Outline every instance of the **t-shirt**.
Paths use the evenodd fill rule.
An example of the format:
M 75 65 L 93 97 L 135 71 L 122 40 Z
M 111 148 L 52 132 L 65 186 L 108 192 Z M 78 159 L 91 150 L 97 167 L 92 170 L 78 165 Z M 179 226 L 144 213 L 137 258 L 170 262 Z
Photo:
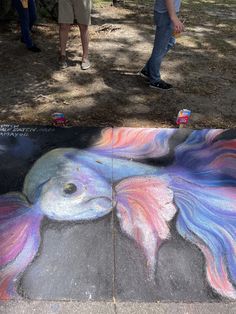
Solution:
M 160 13 L 164 13 L 168 11 L 166 5 L 166 1 L 164 0 L 155 0 L 155 3 L 154 10 Z M 181 0 L 173 0 L 174 2 L 175 8 L 177 13 L 178 11 L 179 13 L 181 2 Z

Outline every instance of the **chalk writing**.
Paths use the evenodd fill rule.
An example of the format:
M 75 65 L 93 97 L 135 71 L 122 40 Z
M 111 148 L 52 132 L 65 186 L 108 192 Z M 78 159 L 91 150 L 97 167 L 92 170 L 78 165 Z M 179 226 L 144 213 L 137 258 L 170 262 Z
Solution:
M 54 132 L 56 128 L 43 126 L 41 127 L 36 127 L 28 126 L 30 127 L 24 126 L 7 124 L 3 124 L 1 125 L 0 126 L 0 136 L 16 137 L 29 136 L 29 134 L 38 133 L 45 133 Z

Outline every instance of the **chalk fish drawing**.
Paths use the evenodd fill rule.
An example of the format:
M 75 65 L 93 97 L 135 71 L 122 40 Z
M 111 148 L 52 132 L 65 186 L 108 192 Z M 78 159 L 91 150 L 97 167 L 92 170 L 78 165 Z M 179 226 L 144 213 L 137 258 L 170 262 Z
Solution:
M 114 209 L 119 220 L 122 231 L 135 241 L 143 250 L 147 259 L 150 277 L 154 276 L 156 257 L 160 245 L 171 236 L 168 222 L 176 216 L 176 228 L 180 235 L 200 248 L 206 259 L 206 277 L 210 285 L 218 294 L 236 300 L 236 138 L 221 139 L 222 130 L 209 130 L 193 131 L 182 144 L 177 145 L 174 151 L 174 161 L 168 166 L 158 167 L 144 162 L 149 159 L 156 159 L 166 156 L 170 150 L 169 140 L 177 130 L 171 129 L 144 129 L 116 128 L 103 130 L 101 138 L 96 144 L 88 149 L 80 150 L 73 148 L 54 149 L 37 160 L 26 176 L 22 193 L 16 192 L 0 196 L 0 299 L 7 300 L 17 296 L 16 281 L 35 257 L 40 244 L 40 225 L 44 215 L 54 220 L 74 221 L 93 220 L 106 215 Z M 111 158 L 113 158 L 112 177 L 111 174 Z

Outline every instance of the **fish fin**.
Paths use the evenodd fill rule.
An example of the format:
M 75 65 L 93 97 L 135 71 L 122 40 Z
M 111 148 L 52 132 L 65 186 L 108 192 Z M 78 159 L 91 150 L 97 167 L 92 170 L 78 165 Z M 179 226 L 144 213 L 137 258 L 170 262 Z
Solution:
M 236 188 L 232 187 L 215 187 L 204 185 L 195 184 L 189 180 L 177 178 L 173 187 L 175 203 L 178 208 L 177 224 L 176 226 L 179 233 L 184 239 L 188 240 L 198 246 L 205 256 L 206 262 L 206 271 L 207 279 L 212 288 L 222 295 L 234 299 L 236 299 L 236 207 Z
M 236 138 L 230 139 L 224 139 L 224 130 L 203 130 L 191 132 L 191 134 L 183 144 L 178 145 L 175 151 L 175 165 L 183 169 L 194 171 L 195 176 L 201 180 L 206 178 L 209 181 L 212 177 L 212 181 L 216 181 L 217 177 L 223 174 L 227 179 L 230 185 L 233 181 L 236 186 L 235 180 L 236 176 L 236 166 L 235 168 L 236 160 Z M 218 185 L 219 179 L 217 183 Z
M 115 157 L 125 158 L 137 160 L 147 158 L 156 158 L 164 156 L 169 153 L 169 140 L 176 130 L 172 129 L 141 128 L 138 129 L 134 128 L 107 128 L 102 132 L 102 136 L 98 143 L 91 149 L 97 152 L 102 152 L 105 154 L 111 154 Z
M 150 276 L 152 278 L 154 277 L 156 258 L 156 253 L 162 242 L 170 237 L 170 232 L 168 222 L 174 217 L 176 210 L 173 200 L 173 193 L 168 187 L 168 180 L 163 176 L 158 178 L 150 176 L 148 177 L 133 177 L 122 181 L 115 187 L 117 215 L 119 219 L 121 228 L 127 235 L 136 241 L 139 246 L 143 249 L 146 257 Z
M 176 148 L 175 157 L 175 168 L 171 183 L 171 187 L 174 192 L 174 196 L 175 202 L 178 208 L 177 225 L 177 229 L 181 236 L 198 246 L 204 254 L 206 261 L 206 273 L 208 281 L 212 288 L 222 295 L 231 298 L 236 299 L 236 191 L 236 142 L 235 133 L 231 132 L 231 136 L 227 137 L 228 131 L 220 130 L 202 130 L 192 132 L 186 141 Z
M 27 266 L 33 259 L 38 249 L 40 241 L 40 232 L 39 232 L 42 216 L 33 211 L 33 209 L 22 193 L 10 193 L 0 196 L 0 300 L 6 300 L 11 298 L 16 294 L 16 290 L 14 283 L 20 273 L 24 271 Z

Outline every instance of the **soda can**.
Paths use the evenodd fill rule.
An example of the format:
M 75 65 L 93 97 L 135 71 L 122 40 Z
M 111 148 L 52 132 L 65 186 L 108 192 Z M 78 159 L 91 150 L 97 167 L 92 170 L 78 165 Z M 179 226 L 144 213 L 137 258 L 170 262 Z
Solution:
M 63 113 L 53 113 L 52 115 L 53 125 L 57 126 L 61 126 L 60 125 L 62 126 L 65 125 L 66 121 L 65 117 Z
M 189 120 L 190 114 L 191 116 L 191 111 L 187 109 L 183 109 L 179 111 L 176 122 L 179 127 L 185 127 L 187 124 Z
M 173 31 L 172 35 L 175 39 L 180 37 L 182 35 L 180 34 L 182 33 Z

